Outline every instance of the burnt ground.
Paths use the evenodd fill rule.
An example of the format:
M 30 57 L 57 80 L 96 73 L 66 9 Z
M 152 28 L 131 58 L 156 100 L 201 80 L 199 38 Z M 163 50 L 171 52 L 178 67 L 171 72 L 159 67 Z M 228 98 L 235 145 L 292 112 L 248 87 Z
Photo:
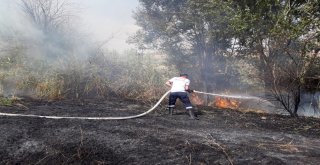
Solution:
M 298 164 L 320 164 L 320 120 L 315 118 L 303 118 L 295 119 L 285 116 L 267 114 L 245 113 L 232 110 L 224 110 L 207 107 L 198 107 L 200 121 L 189 120 L 182 109 L 177 111 L 172 117 L 166 114 L 163 105 L 154 112 L 146 116 L 137 119 L 100 121 L 69 119 L 52 119 L 0 116 L 0 164 L 148 164 L 202 164 Z M 151 105 L 128 101 L 120 101 L 116 99 L 107 100 L 63 101 L 48 102 L 31 100 L 24 100 L 13 106 L 0 106 L 0 112 L 47 115 L 70 116 L 126 116 L 140 113 L 151 107 Z

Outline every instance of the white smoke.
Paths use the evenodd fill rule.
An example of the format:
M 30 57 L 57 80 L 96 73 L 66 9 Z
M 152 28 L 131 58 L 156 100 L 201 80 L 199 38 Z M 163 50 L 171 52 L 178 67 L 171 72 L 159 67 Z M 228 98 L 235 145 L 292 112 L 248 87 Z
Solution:
M 303 94 L 302 94 L 301 98 L 301 102 L 298 111 L 298 115 L 303 116 L 307 116 L 320 117 L 320 92 L 316 92 L 312 93 L 307 92 Z

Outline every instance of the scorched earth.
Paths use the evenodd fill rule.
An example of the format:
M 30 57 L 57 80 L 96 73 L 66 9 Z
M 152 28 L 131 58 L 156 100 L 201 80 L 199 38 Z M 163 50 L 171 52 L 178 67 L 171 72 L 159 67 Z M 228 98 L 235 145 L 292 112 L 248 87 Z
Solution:
M 310 164 L 318 165 L 320 161 L 320 120 L 315 118 L 307 118 L 301 117 L 296 119 L 286 116 L 256 113 L 245 113 L 228 109 L 217 109 L 209 107 L 197 107 L 200 120 L 190 120 L 180 107 L 173 116 L 166 115 L 164 102 L 156 111 L 141 118 L 126 120 L 88 120 L 66 119 L 50 119 L 26 117 L 16 117 L 0 116 L 0 164 L 147 164 L 197 164 L 201 165 L 212 164 Z M 103 117 L 108 116 L 127 116 L 142 113 L 153 105 L 110 98 L 106 100 L 56 101 L 50 102 L 31 100 L 23 100 L 12 106 L 0 106 L 0 112 L 42 115 Z

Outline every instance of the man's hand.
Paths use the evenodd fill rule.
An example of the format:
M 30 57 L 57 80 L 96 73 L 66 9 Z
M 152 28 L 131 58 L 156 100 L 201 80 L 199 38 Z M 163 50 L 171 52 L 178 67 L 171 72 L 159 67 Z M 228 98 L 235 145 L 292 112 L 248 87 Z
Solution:
M 191 93 L 195 91 L 191 89 L 190 89 L 185 90 L 189 93 Z
M 165 83 L 168 87 L 171 87 L 172 86 L 172 82 L 168 81 Z

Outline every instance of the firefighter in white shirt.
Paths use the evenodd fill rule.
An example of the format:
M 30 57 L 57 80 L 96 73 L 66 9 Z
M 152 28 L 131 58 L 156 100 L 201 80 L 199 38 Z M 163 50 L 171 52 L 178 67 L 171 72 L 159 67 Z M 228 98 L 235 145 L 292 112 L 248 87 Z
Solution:
M 198 119 L 194 113 L 193 111 L 193 107 L 189 99 L 187 91 L 188 92 L 190 93 L 194 91 L 189 88 L 190 82 L 190 81 L 187 74 L 180 74 L 180 77 L 174 77 L 167 81 L 166 84 L 167 86 L 171 87 L 169 99 L 169 103 L 168 107 L 170 115 L 172 115 L 175 104 L 178 97 L 182 102 L 184 104 L 185 108 L 188 112 L 191 119 Z

